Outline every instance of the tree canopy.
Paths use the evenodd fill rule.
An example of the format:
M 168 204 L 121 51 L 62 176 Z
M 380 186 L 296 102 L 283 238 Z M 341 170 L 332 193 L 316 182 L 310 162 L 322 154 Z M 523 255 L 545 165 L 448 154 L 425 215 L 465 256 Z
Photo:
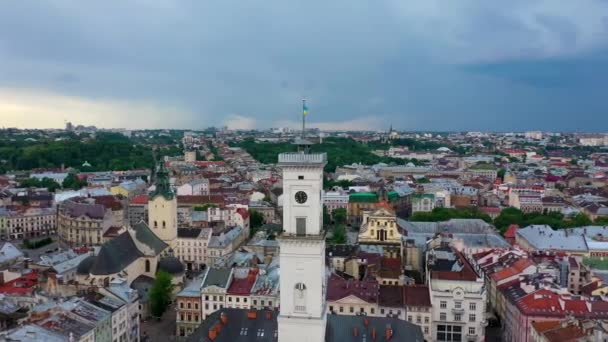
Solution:
M 331 137 L 323 140 L 323 143 L 311 145 L 311 152 L 326 152 L 328 157 L 328 162 L 325 168 L 326 172 L 334 172 L 336 167 L 356 163 L 361 163 L 367 165 L 371 165 L 379 163 L 391 163 L 399 165 L 405 164 L 409 162 L 420 163 L 417 161 L 413 161 L 405 159 L 382 157 L 373 153 L 371 148 L 350 138 L 343 138 Z M 290 143 L 284 142 L 279 143 L 257 142 L 252 138 L 247 138 L 235 145 L 246 150 L 254 158 L 262 163 L 273 164 L 277 162 L 277 155 L 280 153 L 296 151 L 296 146 Z
M 495 226 L 500 230 L 504 232 L 512 223 L 522 227 L 530 225 L 548 225 L 556 229 L 563 228 L 578 227 L 593 224 L 592 220 L 586 215 L 584 213 L 580 213 L 571 218 L 565 218 L 560 212 L 538 213 L 524 213 L 520 210 L 516 208 L 511 207 L 503 209 L 500 214 L 494 221 Z
M 337 208 L 332 211 L 332 215 L 334 220 L 338 225 L 342 224 L 343 226 L 346 222 L 347 216 L 347 210 L 344 208 Z
M 429 212 L 417 212 L 412 215 L 410 219 L 411 221 L 434 222 L 440 222 L 455 218 L 481 219 L 489 223 L 493 222 L 490 216 L 482 212 L 476 208 L 466 208 L 462 209 L 450 208 L 436 208 Z
M 23 187 L 27 188 L 31 187 L 38 188 L 47 188 L 50 192 L 54 192 L 62 186 L 56 182 L 52 179 L 46 177 L 41 179 L 35 178 L 28 178 L 21 181 L 20 182 L 20 186 Z
M 158 272 L 157 271 L 154 283 L 150 291 L 150 296 L 151 312 L 154 317 L 161 317 L 163 313 L 167 310 L 170 302 L 173 289 L 172 279 L 170 274 L 162 270 Z

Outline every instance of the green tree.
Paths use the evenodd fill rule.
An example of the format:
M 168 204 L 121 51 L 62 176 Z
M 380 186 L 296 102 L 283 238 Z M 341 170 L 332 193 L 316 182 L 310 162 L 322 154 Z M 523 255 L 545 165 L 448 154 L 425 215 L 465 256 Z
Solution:
M 79 179 L 74 173 L 70 173 L 64 180 L 61 186 L 65 189 L 69 189 L 78 190 L 87 185 L 87 182 Z
M 208 203 L 201 206 L 197 205 L 198 206 L 194 206 L 193 210 L 196 211 L 206 211 L 210 208 L 214 208 L 218 206 L 217 205 L 212 203 Z
M 342 224 L 338 224 L 334 226 L 333 231 L 333 236 L 331 242 L 334 244 L 345 244 L 346 242 L 346 230 L 344 225 Z
M 329 213 L 326 205 L 323 205 L 323 221 L 324 225 L 327 225 L 331 223 L 331 217 Z
M 59 188 L 62 186 L 56 182 L 52 179 L 46 177 L 41 180 L 36 178 L 29 178 L 22 181 L 20 183 L 22 187 L 28 187 L 47 188 L 50 192 L 54 192 Z
M 501 179 L 501 180 L 505 180 L 504 179 L 506 173 L 506 169 L 504 168 L 500 168 L 497 173 L 497 177 Z
M 591 219 L 585 214 L 581 212 L 571 218 L 567 224 L 570 227 L 580 227 L 590 225 L 593 223 Z
M 597 225 L 608 226 L 608 217 L 599 217 L 595 219 L 594 224 Z
M 337 225 L 343 225 L 346 223 L 347 215 L 347 210 L 344 208 L 336 208 L 338 209 L 334 209 L 332 213 L 333 218 Z
M 173 290 L 172 278 L 170 274 L 162 270 L 156 273 L 156 277 L 153 285 L 150 291 L 150 296 L 151 312 L 154 317 L 161 317 L 168 307 L 171 299 L 171 295 Z
M 434 222 L 440 222 L 449 220 L 455 218 L 480 219 L 484 220 L 486 222 L 490 223 L 491 219 L 488 215 L 480 211 L 476 208 L 466 208 L 462 209 L 450 208 L 436 208 L 429 212 L 419 212 L 415 213 L 410 217 L 411 221 Z
M 249 209 L 250 223 L 250 236 L 253 236 L 259 229 L 263 225 L 265 220 L 263 214 L 255 210 Z
M 510 226 L 508 225 L 515 224 L 521 227 L 523 226 L 524 220 L 523 213 L 519 209 L 510 207 L 512 208 L 505 208 L 494 220 L 494 224 L 499 230 L 504 231 Z

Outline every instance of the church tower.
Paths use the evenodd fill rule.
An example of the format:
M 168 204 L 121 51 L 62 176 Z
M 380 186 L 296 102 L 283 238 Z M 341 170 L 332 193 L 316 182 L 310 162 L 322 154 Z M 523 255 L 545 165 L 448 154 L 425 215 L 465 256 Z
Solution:
M 155 182 L 155 189 L 150 195 L 148 204 L 149 218 L 148 224 L 150 228 L 156 235 L 173 249 L 175 248 L 175 244 L 177 237 L 177 200 L 175 194 L 171 188 L 169 180 L 169 175 L 162 160 L 157 167 Z
M 278 342 L 317 342 L 325 340 L 326 320 L 326 307 L 325 303 L 326 291 L 325 261 L 325 234 L 323 230 L 323 210 L 321 196 L 323 181 L 323 169 L 327 162 L 326 153 L 309 153 L 309 143 L 303 139 L 295 143 L 301 146 L 300 152 L 279 154 L 279 165 L 283 173 L 283 233 L 278 237 L 280 249 L 280 313 L 278 317 Z

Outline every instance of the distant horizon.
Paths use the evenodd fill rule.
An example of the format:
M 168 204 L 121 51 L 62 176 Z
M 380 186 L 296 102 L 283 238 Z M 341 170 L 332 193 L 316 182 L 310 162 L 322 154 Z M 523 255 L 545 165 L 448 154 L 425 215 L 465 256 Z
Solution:
M 608 131 L 549 131 L 537 129 L 533 129 L 520 131 L 465 130 L 456 130 L 452 131 L 446 130 L 411 130 L 401 129 L 393 126 L 393 130 L 402 133 L 410 134 L 415 133 L 432 133 L 436 134 L 447 133 L 473 133 L 510 134 L 523 134 L 527 132 L 540 132 L 544 134 L 608 134 Z M 217 129 L 221 129 L 224 127 L 212 126 L 197 129 L 189 128 L 137 128 L 115 127 L 105 127 L 89 124 L 85 124 L 71 123 L 75 126 L 94 127 L 99 130 L 115 130 L 138 131 L 157 131 L 161 130 L 202 132 L 213 128 Z M 0 130 L 16 129 L 21 130 L 54 130 L 65 131 L 65 126 L 61 127 L 14 127 L 2 126 Z M 346 130 L 339 130 L 319 129 L 315 127 L 307 127 L 309 129 L 318 130 L 322 132 L 388 132 L 390 127 L 385 130 L 358 130 L 354 129 Z M 250 131 L 256 131 L 261 132 L 285 127 L 276 126 L 278 127 L 257 128 L 247 129 L 228 129 L 231 131 L 243 132 Z M 301 131 L 301 127 L 297 128 L 291 128 L 293 132 Z

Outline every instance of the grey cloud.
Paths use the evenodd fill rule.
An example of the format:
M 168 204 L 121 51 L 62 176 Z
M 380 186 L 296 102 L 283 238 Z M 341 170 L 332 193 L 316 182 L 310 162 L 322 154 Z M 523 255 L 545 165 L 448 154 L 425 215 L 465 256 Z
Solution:
M 92 1 L 60 0 L 42 2 L 31 0 L 3 3 L 0 22 L 0 86 L 36 89 L 73 96 L 166 104 L 171 107 L 187 108 L 188 114 L 158 124 L 177 127 L 201 127 L 235 122 L 239 117 L 257 119 L 257 127 L 271 126 L 280 120 L 297 121 L 300 97 L 310 98 L 311 119 L 326 122 L 352 121 L 369 116 L 384 118 L 380 127 L 390 125 L 413 129 L 491 129 L 496 122 L 509 125 L 508 117 L 527 118 L 530 114 L 555 115 L 563 119 L 553 121 L 557 128 L 567 127 L 565 108 L 574 108 L 573 100 L 563 99 L 561 91 L 539 91 L 532 87 L 492 73 L 470 73 L 461 67 L 530 59 L 571 58 L 594 53 L 606 46 L 606 27 L 600 14 L 608 9 L 607 2 L 581 0 L 582 6 L 546 1 L 514 0 L 507 7 L 499 2 L 462 1 L 448 2 L 435 0 L 419 1 L 269 1 L 263 2 L 236 0 L 197 1 L 193 0 Z M 576 81 L 571 87 L 586 101 L 597 102 L 596 94 L 577 87 Z M 603 106 L 589 107 L 595 115 Z M 513 127 L 523 127 L 522 120 L 517 120 Z

